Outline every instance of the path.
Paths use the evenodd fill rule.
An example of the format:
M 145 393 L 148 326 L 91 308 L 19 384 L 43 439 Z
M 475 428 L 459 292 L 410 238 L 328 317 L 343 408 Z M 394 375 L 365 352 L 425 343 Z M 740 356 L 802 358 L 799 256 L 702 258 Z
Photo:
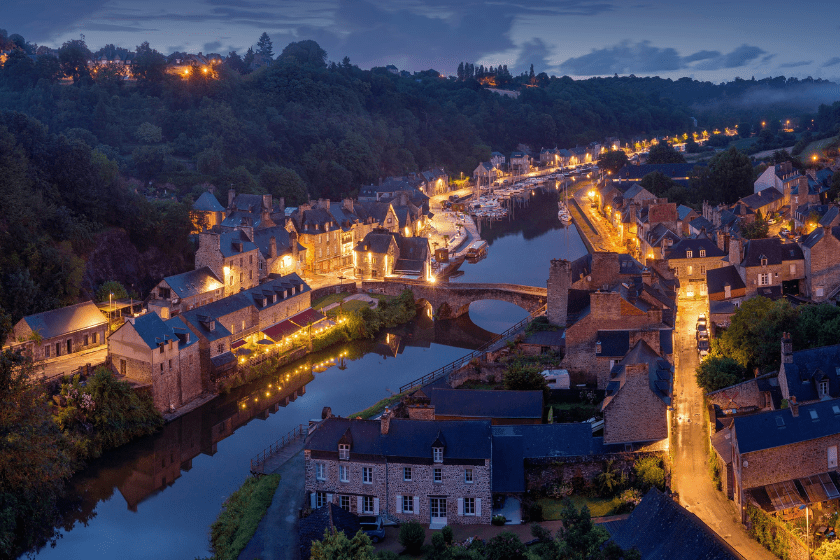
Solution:
M 694 372 L 699 360 L 695 345 L 695 325 L 698 314 L 705 311 L 705 302 L 681 300 L 675 337 L 677 352 L 675 356 L 676 374 L 674 388 L 675 423 L 673 437 L 673 460 L 672 489 L 679 494 L 679 502 L 702 520 L 746 558 L 752 560 L 772 560 L 776 558 L 749 536 L 740 521 L 734 504 L 713 486 L 707 467 L 708 436 L 704 420 L 702 391 L 697 384 Z
M 572 192 L 572 198 L 576 204 L 569 205 L 581 232 L 586 236 L 592 246 L 598 251 L 609 251 L 621 253 L 627 253 L 626 248 L 618 241 L 619 237 L 618 232 L 612 224 L 597 212 L 590 207 L 588 192 L 597 187 L 596 183 L 589 181 L 581 181 L 574 186 Z M 583 213 L 586 221 L 581 221 L 575 210 Z
M 300 556 L 298 536 L 299 526 L 299 511 L 303 504 L 305 496 L 303 481 L 305 477 L 304 455 L 302 451 L 304 439 L 300 438 L 299 450 L 284 463 L 271 472 L 280 474 L 281 478 L 271 504 L 260 522 L 254 535 L 237 559 L 242 560 L 298 560 Z
M 94 367 L 104 363 L 107 357 L 107 345 L 102 345 L 92 349 L 88 349 L 37 363 L 36 366 L 40 368 L 45 378 L 50 378 L 61 375 L 67 375 L 85 365 L 90 364 Z

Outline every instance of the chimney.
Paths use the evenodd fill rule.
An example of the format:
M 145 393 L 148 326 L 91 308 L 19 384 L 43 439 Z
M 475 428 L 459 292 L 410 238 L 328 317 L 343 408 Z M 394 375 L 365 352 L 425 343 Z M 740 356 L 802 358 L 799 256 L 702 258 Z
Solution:
M 547 285 L 548 290 L 547 305 L 547 316 L 551 324 L 563 327 L 565 327 L 568 319 L 567 314 L 569 288 L 571 284 L 571 273 L 569 261 L 561 259 L 552 259 L 550 266 L 550 273 Z
M 328 199 L 319 199 L 318 202 L 318 207 L 328 211 L 330 210 L 330 200 Z
M 354 212 L 353 200 L 352 199 L 348 197 L 343 200 L 343 205 L 344 209 L 351 213 Z
M 791 338 L 790 333 L 784 331 L 781 341 L 781 360 L 782 364 L 793 364 L 793 357 L 792 342 Z
M 262 196 L 262 206 L 263 210 L 267 210 L 270 213 L 272 209 L 273 205 L 272 204 L 272 195 L 270 194 L 265 194 L 263 195 Z
M 799 406 L 798 404 L 795 396 L 791 396 L 789 400 L 789 406 L 793 417 L 798 417 L 799 413 Z
M 652 284 L 652 273 L 650 269 L 651 268 L 645 267 L 642 272 L 642 280 L 645 285 L 651 286 Z
M 232 188 L 228 191 L 228 209 L 232 208 L 233 202 L 234 199 L 236 195 L 236 191 Z
M 273 259 L 277 257 L 277 248 L 276 237 L 272 236 L 269 241 L 269 258 Z
M 331 407 L 325 406 L 322 410 L 322 414 L 321 416 L 322 420 L 328 419 L 329 418 L 333 416 L 331 411 Z
M 390 423 L 392 416 L 392 414 L 389 408 L 386 408 L 382 415 L 381 414 L 380 423 L 381 435 L 388 435 L 390 427 Z
M 732 236 L 729 241 L 729 259 L 730 265 L 737 266 L 741 265 L 742 258 L 742 254 L 741 250 L 742 242 L 741 238 L 736 236 Z

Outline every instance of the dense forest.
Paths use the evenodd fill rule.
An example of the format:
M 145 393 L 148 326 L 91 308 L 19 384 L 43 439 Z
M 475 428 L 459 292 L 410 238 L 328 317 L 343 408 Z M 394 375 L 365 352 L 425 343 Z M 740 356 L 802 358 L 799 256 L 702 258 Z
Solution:
M 545 146 L 568 147 L 613 136 L 622 138 L 691 132 L 695 116 L 701 129 L 750 121 L 756 110 L 722 102 L 740 98 L 754 88 L 771 88 L 791 95 L 834 85 L 812 80 L 743 80 L 717 85 L 686 79 L 619 77 L 581 80 L 530 73 L 513 76 L 506 70 L 463 65 L 458 77 L 447 78 L 432 70 L 411 74 L 380 68 L 362 70 L 345 58 L 336 64 L 313 40 L 289 44 L 275 58 L 269 41 L 242 57 L 234 52 L 205 67 L 194 65 L 177 74 L 168 71 L 179 52 L 167 57 L 143 43 L 133 53 L 132 80 L 125 80 L 125 70 L 111 64 L 89 67 L 93 55 L 129 53 L 110 44 L 93 54 L 83 40 L 69 41 L 55 52 L 0 30 L 0 51 L 5 51 L 0 69 L 0 231 L 0 311 L 5 327 L 25 315 L 90 297 L 97 284 L 113 278 L 128 283 L 143 297 L 159 272 L 176 273 L 188 267 L 191 256 L 188 204 L 211 184 L 222 201 L 227 189 L 284 196 L 291 206 L 312 197 L 340 198 L 377 179 L 442 165 L 451 176 L 467 175 L 494 150 L 509 152 L 523 144 L 536 151 Z M 107 273 L 91 271 L 91 254 L 109 255 L 101 237 L 117 228 L 124 232 L 135 254 L 156 250 L 149 258 L 166 264 L 157 272 L 130 269 Z M 771 120 L 794 116 L 820 133 L 837 132 L 840 107 L 764 106 L 760 117 Z M 498 95 L 481 84 L 492 70 L 517 97 Z

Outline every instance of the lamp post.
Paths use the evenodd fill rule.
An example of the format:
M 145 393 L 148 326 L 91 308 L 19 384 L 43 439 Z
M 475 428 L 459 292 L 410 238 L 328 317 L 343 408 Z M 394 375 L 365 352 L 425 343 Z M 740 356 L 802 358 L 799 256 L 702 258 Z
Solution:
M 810 560 L 811 556 L 810 538 L 809 521 L 809 509 L 807 504 L 805 504 L 799 507 L 800 510 L 805 509 L 806 513 L 806 546 L 808 553 L 808 559 Z
M 113 292 L 109 293 L 109 301 L 108 328 L 109 334 L 110 336 L 111 324 L 112 317 L 113 311 Z

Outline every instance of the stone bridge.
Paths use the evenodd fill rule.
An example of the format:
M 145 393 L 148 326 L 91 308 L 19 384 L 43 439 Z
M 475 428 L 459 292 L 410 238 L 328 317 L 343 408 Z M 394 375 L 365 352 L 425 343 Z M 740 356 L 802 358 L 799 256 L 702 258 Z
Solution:
M 416 300 L 426 300 L 432 307 L 437 319 L 452 319 L 467 313 L 472 302 L 483 300 L 498 300 L 512 303 L 530 312 L 537 311 L 547 303 L 547 289 L 521 285 L 497 283 L 429 283 L 422 281 L 398 279 L 386 279 L 382 281 L 366 281 L 361 284 L 364 291 L 399 296 L 406 288 L 412 291 Z

